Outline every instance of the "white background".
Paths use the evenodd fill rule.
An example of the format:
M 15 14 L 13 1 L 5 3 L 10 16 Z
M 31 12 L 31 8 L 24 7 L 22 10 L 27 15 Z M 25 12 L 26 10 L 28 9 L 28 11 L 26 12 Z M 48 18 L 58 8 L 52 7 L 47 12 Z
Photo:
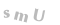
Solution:
M 0 25 L 60 25 L 60 0 L 0 0 Z M 19 21 L 19 17 L 18 20 L 14 20 L 14 18 L 16 11 L 17 11 L 24 14 L 28 14 L 28 19 L 27 23 L 23 21 Z M 34 13 L 35 9 L 39 9 L 38 16 L 37 15 L 38 20 L 40 20 L 42 15 L 42 11 L 45 10 L 45 15 L 43 21 L 38 21 L 34 20 Z M 4 10 L 9 10 L 10 17 L 8 18 L 4 18 L 5 14 L 4 16 Z

